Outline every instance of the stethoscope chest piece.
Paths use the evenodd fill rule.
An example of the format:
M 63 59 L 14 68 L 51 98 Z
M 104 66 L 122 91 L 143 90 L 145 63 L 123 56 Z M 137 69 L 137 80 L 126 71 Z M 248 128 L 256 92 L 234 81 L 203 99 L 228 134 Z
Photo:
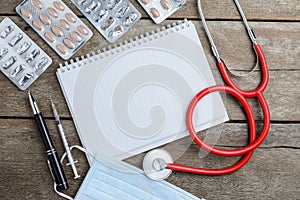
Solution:
M 145 173 L 150 179 L 155 180 L 161 180 L 165 179 L 171 174 L 172 170 L 166 168 L 169 163 L 173 163 L 173 159 L 169 152 L 165 151 L 167 150 L 160 149 L 156 149 L 147 153 L 144 158 L 143 163 L 143 169 Z

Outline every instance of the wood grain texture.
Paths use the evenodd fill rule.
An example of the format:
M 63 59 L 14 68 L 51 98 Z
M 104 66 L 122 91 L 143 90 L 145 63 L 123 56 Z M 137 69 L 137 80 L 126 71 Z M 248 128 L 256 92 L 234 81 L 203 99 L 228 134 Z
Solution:
M 270 82 L 265 94 L 268 101 L 271 112 L 271 119 L 277 121 L 300 121 L 300 108 L 298 99 L 300 98 L 299 87 L 291 87 L 291 85 L 297 85 L 300 74 L 300 71 L 274 71 L 270 73 Z M 40 79 L 31 86 L 30 90 L 36 97 L 39 103 L 41 109 L 46 117 L 54 117 L 50 108 L 50 94 L 57 105 L 58 109 L 63 117 L 70 117 L 70 114 L 64 98 L 56 79 L 54 72 L 49 74 L 49 70 L 41 76 Z M 0 99 L 0 104 L 1 116 L 10 116 L 31 117 L 32 115 L 30 106 L 28 102 L 28 97 L 27 92 L 21 92 L 16 89 L 14 85 L 10 82 L 2 75 L 0 75 L 0 88 L 6 88 L 6 90 L 1 90 L 2 97 L 6 97 Z M 230 119 L 235 120 L 244 120 L 245 118 L 240 106 L 231 96 L 225 95 L 224 97 L 226 108 L 229 114 Z M 247 88 L 255 81 L 259 79 L 259 73 L 254 73 L 252 77 L 244 78 L 241 82 L 242 87 Z M 250 100 L 257 119 L 261 119 L 260 108 L 256 101 Z M 219 76 L 218 71 L 214 71 L 215 76 Z
M 270 82 L 266 92 L 266 97 L 270 105 L 272 120 L 281 121 L 300 121 L 300 105 L 298 100 L 300 96 L 298 87 L 290 87 L 290 85 L 297 85 L 300 71 L 298 71 L 295 57 L 299 57 L 300 53 L 298 36 L 300 31 L 300 23 L 268 23 L 256 22 L 252 24 L 259 32 L 259 38 L 262 42 L 262 46 L 266 51 L 266 55 L 268 59 L 270 68 Z M 255 57 L 252 53 L 246 34 L 241 34 L 243 27 L 239 22 L 208 22 L 216 39 L 216 43 L 219 47 L 221 53 L 226 60 L 228 65 L 234 69 L 250 69 Z M 45 110 L 44 115 L 48 117 L 52 116 L 49 104 L 49 94 L 54 98 L 63 117 L 70 117 L 67 107 L 56 78 L 55 72 L 59 63 L 64 62 L 25 24 L 20 18 L 14 17 L 13 20 L 24 29 L 27 33 L 35 38 L 37 42 L 42 48 L 47 50 L 54 61 L 52 65 L 47 70 L 29 89 L 34 93 L 38 93 L 39 102 L 41 102 L 41 109 Z M 27 100 L 27 96 L 26 92 L 21 92 L 2 74 L 0 74 L 0 87 L 5 89 L 0 91 L 0 96 L 6 97 L 0 99 L 0 116 L 14 116 L 31 117 L 31 112 Z M 204 34 L 199 22 L 195 22 L 209 62 L 217 82 L 222 83 L 220 75 L 216 68 L 215 62 Z M 101 49 L 109 45 L 97 32 L 95 35 L 74 57 L 88 53 L 93 49 Z M 155 25 L 147 20 L 141 20 L 129 33 L 124 36 L 124 39 L 133 37 L 147 31 L 154 30 L 161 26 Z M 250 76 L 246 78 L 237 79 L 237 83 L 241 88 L 248 89 L 254 88 L 260 82 L 260 74 L 258 70 Z M 227 106 L 231 119 L 236 120 L 243 120 L 244 116 L 231 97 L 225 97 L 229 100 Z M 259 112 L 259 107 L 253 100 L 254 109 Z M 278 34 L 270 34 L 275 29 Z M 236 41 L 230 40 L 237 37 Z M 169 21 L 163 24 L 175 22 Z M 280 52 L 278 49 L 286 49 Z M 243 71 L 237 71 L 240 73 L 246 73 Z M 256 118 L 259 119 L 259 113 Z
M 199 197 L 204 197 L 208 199 L 218 199 L 225 198 L 238 199 L 250 197 L 254 199 L 269 199 L 274 198 L 297 199 L 300 192 L 298 188 L 300 177 L 299 161 L 300 151 L 295 148 L 300 148 L 299 124 L 286 125 L 278 124 L 273 124 L 268 138 L 261 148 L 256 150 L 249 164 L 237 172 L 230 175 L 217 177 L 199 176 L 181 173 L 173 173 L 167 180 Z M 52 179 L 49 173 L 45 159 L 43 146 L 35 123 L 33 119 L 2 119 L 0 122 L 1 131 L 0 138 L 0 167 L 1 171 L 0 188 L 0 199 L 59 199 L 52 189 Z M 228 166 L 236 162 L 238 158 L 226 158 L 209 155 L 199 152 L 199 147 L 190 141 L 189 137 L 183 139 L 165 146 L 164 148 L 170 150 L 177 160 L 176 163 L 179 163 L 202 167 L 221 167 Z M 217 146 L 228 146 L 237 147 L 245 144 L 247 138 L 244 125 L 229 124 L 223 125 L 221 137 L 217 142 Z M 63 120 L 64 128 L 70 145 L 80 144 L 80 142 L 73 123 L 71 120 Z M 63 151 L 62 145 L 58 134 L 54 120 L 46 120 L 50 132 L 59 154 L 61 155 Z M 83 178 L 79 179 L 78 181 L 72 182 L 72 173 L 70 167 L 64 167 L 71 187 L 69 194 L 75 194 Z M 73 156 L 79 160 L 78 167 L 80 174 L 84 175 L 87 170 L 87 163 L 82 153 L 76 151 Z M 137 166 L 141 166 L 142 159 L 144 154 L 141 154 L 126 161 Z M 217 129 L 209 129 L 209 135 L 219 134 Z
M 197 176 L 189 174 L 175 173 L 167 179 L 168 181 L 200 197 L 203 197 L 207 199 L 299 199 L 300 194 L 299 187 L 299 172 L 298 168 L 299 162 L 294 156 L 299 156 L 299 150 L 291 149 L 259 149 L 254 153 L 253 157 L 247 165 L 240 170 L 230 175 L 215 177 L 201 176 Z M 193 166 L 200 166 L 209 161 L 212 157 L 208 156 L 198 161 L 194 159 L 192 161 L 190 156 L 185 159 L 179 160 L 178 163 L 188 163 Z M 221 160 L 222 165 L 218 165 L 215 161 L 210 161 L 210 166 L 217 167 L 224 166 L 225 160 Z M 192 148 L 187 154 L 192 155 L 197 153 Z M 266 157 L 269 160 L 266 162 Z
M 249 22 L 257 36 L 257 40 L 261 45 L 267 57 L 270 70 L 293 70 L 298 69 L 297 60 L 296 58 L 300 57 L 300 43 L 299 38 L 300 26 L 300 22 Z M 226 62 L 230 69 L 243 71 L 251 69 L 255 60 L 255 56 L 252 49 L 252 46 L 249 40 L 243 25 L 241 22 L 223 21 L 211 21 L 207 22 L 215 41 L 217 47 L 221 55 Z M 165 25 L 179 21 L 177 20 L 166 20 L 160 25 L 153 24 L 150 20 L 140 20 L 137 24 L 120 39 L 116 44 L 123 41 L 160 28 Z M 54 58 L 53 71 L 57 68 L 58 64 L 63 62 L 47 44 L 19 17 L 11 17 L 12 20 L 22 29 L 44 49 Z M 91 52 L 93 50 L 106 48 L 110 45 L 93 27 L 93 26 L 84 19 L 82 20 L 90 27 L 94 34 L 87 44 L 82 47 L 73 57 L 84 55 Z M 200 21 L 193 21 L 197 29 L 202 44 L 207 56 L 209 62 L 212 68 L 216 69 L 215 60 L 210 50 L 210 46 L 205 35 L 202 25 Z M 0 19 L 1 21 L 4 17 L 0 15 Z
M 263 0 L 265 1 L 257 0 L 244 0 L 239 2 L 249 20 L 285 20 L 300 21 L 300 8 L 298 0 L 291 0 L 287 1 L 283 0 L 278 0 L 274 2 L 273 0 Z M 202 4 L 205 14 L 208 19 L 238 19 L 240 18 L 234 4 L 232 0 L 220 0 L 213 2 L 206 0 L 202 0 Z M 198 18 L 199 15 L 197 9 L 197 1 L 191 0 L 187 0 L 187 3 L 179 10 L 170 17 L 175 18 Z M 3 1 L 0 10 L 0 15 L 11 15 L 16 14 L 15 7 L 21 3 L 21 0 L 10 0 L 8 1 Z M 143 18 L 149 18 L 149 17 L 139 4 L 137 1 L 130 0 L 135 6 L 142 14 Z M 77 15 L 82 16 L 82 15 L 69 0 L 63 0 Z
M 199 197 L 203 197 L 208 200 L 225 199 L 300 199 L 300 171 L 299 167 L 300 147 L 300 94 L 299 85 L 300 71 L 298 65 L 298 61 L 300 57 L 300 5 L 299 0 L 252 0 L 240 0 L 243 9 L 266 55 L 270 71 L 270 82 L 265 94 L 270 107 L 272 122 L 270 132 L 266 140 L 255 152 L 249 163 L 240 170 L 230 175 L 214 177 L 194 175 L 174 172 L 167 180 Z M 42 199 L 63 200 L 53 192 L 53 182 L 46 163 L 43 146 L 33 119 L 26 92 L 20 91 L 0 72 L 0 200 L 37 200 Z M 1 1 L 0 14 L 0 21 L 7 15 L 16 23 L 53 58 L 54 62 L 40 78 L 30 87 L 30 91 L 34 94 L 44 115 L 54 142 L 60 155 L 64 152 L 53 118 L 50 106 L 49 94 L 51 95 L 63 120 L 64 128 L 70 145 L 81 144 L 55 75 L 58 64 L 64 62 L 15 12 L 15 8 L 22 0 Z M 232 0 L 222 0 L 216 1 L 202 0 L 204 13 L 208 20 L 208 24 L 218 49 L 229 68 L 240 73 L 246 73 L 255 62 L 255 56 L 252 51 L 251 44 Z M 220 148 L 232 149 L 246 145 L 248 141 L 247 127 L 242 110 L 233 98 L 223 95 L 230 118 L 234 121 L 223 124 L 200 133 L 201 137 L 207 142 Z M 203 47 L 217 83 L 223 83 L 198 16 L 196 1 L 190 0 L 168 20 L 159 25 L 154 24 L 138 2 L 130 0 L 142 14 L 143 19 L 138 22 L 120 41 L 157 29 L 164 25 L 186 18 L 194 20 Z M 212 155 L 200 150 L 189 136 L 178 141 L 168 144 L 163 147 L 171 152 L 177 163 L 200 167 L 222 167 L 229 166 L 240 158 L 225 158 Z M 101 49 L 109 45 L 85 18 L 81 19 L 95 32 L 93 37 L 74 57 L 90 53 L 91 49 Z M 257 70 L 252 75 L 246 78 L 234 79 L 241 88 L 247 89 L 254 88 L 259 82 L 261 73 Z M 78 161 L 79 174 L 84 175 L 88 170 L 88 165 L 83 154 L 78 151 L 73 153 Z M 257 122 L 258 130 L 262 125 L 260 108 L 256 101 L 250 100 Z M 125 161 L 140 167 L 145 152 Z M 83 180 L 83 175 L 78 181 L 70 183 L 70 189 L 68 193 L 74 195 Z M 77 15 L 83 16 L 69 0 L 63 0 Z M 68 178 L 71 181 L 73 177 L 70 167 L 64 167 Z

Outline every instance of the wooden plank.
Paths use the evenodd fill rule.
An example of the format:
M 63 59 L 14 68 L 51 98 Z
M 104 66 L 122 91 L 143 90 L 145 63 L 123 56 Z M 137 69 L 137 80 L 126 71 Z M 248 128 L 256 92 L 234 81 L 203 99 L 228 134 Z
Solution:
M 299 71 L 295 70 L 297 66 L 295 57 L 299 57 L 299 48 L 298 32 L 300 28 L 299 23 L 258 23 L 253 23 L 259 31 L 259 40 L 263 41 L 263 46 L 266 50 L 266 55 L 269 59 L 269 65 L 271 69 L 270 78 L 270 83 L 266 92 L 266 96 L 271 108 L 272 120 L 289 121 L 299 121 L 300 117 L 299 105 L 298 100 L 300 95 L 297 87 L 291 87 L 291 85 L 297 85 L 297 81 L 299 76 Z M 42 109 L 46 117 L 51 117 L 52 115 L 49 104 L 49 93 L 54 98 L 58 105 L 61 115 L 65 117 L 70 117 L 68 110 L 56 79 L 55 72 L 58 66 L 58 63 L 63 62 L 27 25 L 19 18 L 13 16 L 13 20 L 18 24 L 47 51 L 54 60 L 54 62 L 49 68 L 29 89 L 36 94 Z M 219 26 L 219 22 L 210 22 L 211 27 L 217 38 L 216 42 L 225 58 L 229 58 L 228 63 L 232 66 L 240 67 L 239 62 L 244 66 L 250 67 L 253 60 L 249 59 L 250 48 L 242 48 L 239 56 L 235 57 L 238 48 L 233 51 L 232 48 L 237 46 L 245 40 L 238 40 L 238 43 L 229 44 L 223 37 L 223 31 L 228 35 L 233 35 L 239 38 L 237 35 L 243 28 L 241 24 L 234 22 L 220 22 L 225 23 L 223 28 Z M 26 92 L 20 92 L 2 73 L 0 76 L 0 87 L 5 89 L 0 89 L 0 108 L 1 112 L 0 116 L 11 116 L 28 117 L 32 116 L 27 100 L 27 96 Z M 210 64 L 213 70 L 217 82 L 222 83 L 219 73 L 216 69 L 215 62 L 212 56 L 204 34 L 199 22 L 195 22 Z M 107 42 L 96 32 L 94 38 L 80 50 L 75 56 L 88 53 L 92 49 L 99 49 L 107 46 Z M 142 20 L 123 38 L 129 38 L 142 32 L 152 30 L 161 27 L 152 25 L 152 23 L 146 20 Z M 242 88 L 252 88 L 257 84 L 260 79 L 258 71 L 251 76 L 240 79 L 239 84 Z M 238 112 L 234 103 L 229 98 L 227 106 L 231 119 L 238 120 L 244 119 L 242 112 Z M 283 45 L 285 50 L 279 53 L 277 49 L 281 49 L 280 45 Z M 240 44 L 244 47 L 249 45 L 245 37 L 246 43 Z M 259 111 L 259 107 L 256 105 L 254 110 Z M 275 34 L 269 34 L 273 28 Z M 229 28 L 234 24 L 234 29 Z M 280 37 L 284 38 L 277 41 Z M 296 27 L 296 30 L 292 29 Z M 265 35 L 260 33 L 266 33 Z
M 300 121 L 300 110 L 298 100 L 300 98 L 300 94 L 297 87 L 291 87 L 291 84 L 297 85 L 297 79 L 299 76 L 300 71 L 275 71 L 270 73 L 270 82 L 265 94 L 268 101 L 271 112 L 271 119 L 277 121 Z M 63 117 L 71 117 L 58 83 L 54 74 L 48 71 L 35 83 L 31 87 L 30 89 L 36 97 L 41 109 L 46 117 L 53 117 L 53 116 L 50 106 L 50 99 L 49 95 L 51 95 L 57 105 L 59 111 Z M 32 112 L 28 100 L 27 92 L 19 92 L 4 76 L 0 75 L 0 87 L 5 89 L 1 90 L 0 108 L 1 112 L 0 116 L 5 116 L 32 117 Z M 244 120 L 245 118 L 241 108 L 231 96 L 225 95 L 225 104 L 231 120 Z M 254 101 L 250 101 L 257 119 L 262 119 L 259 105 Z M 242 87 L 246 88 L 253 83 L 253 78 L 246 78 L 243 82 Z M 259 79 L 258 73 L 255 73 L 255 80 Z M 214 71 L 216 75 L 219 72 Z
M 286 1 L 282 0 L 278 0 L 275 2 L 271 0 L 267 0 L 263 1 L 257 0 L 249 1 L 251 0 L 246 0 L 242 1 L 239 1 L 248 19 L 253 20 L 290 20 L 295 21 L 300 19 L 300 8 L 298 0 L 292 0 Z M 238 13 L 233 2 L 229 0 L 222 0 L 213 2 L 206 0 L 204 1 L 202 0 L 202 4 L 205 14 L 208 19 L 239 19 Z M 186 4 L 179 10 L 170 17 L 174 18 L 198 18 L 199 15 L 197 9 L 197 1 L 188 0 Z M 9 1 L 3 1 L 0 10 L 0 15 L 12 15 L 16 14 L 15 7 L 21 2 L 18 0 L 11 0 Z M 143 17 L 150 18 L 145 12 L 137 1 L 131 1 L 141 13 L 142 13 Z M 64 1 L 77 15 L 82 16 L 82 15 L 75 7 L 70 1 Z
M 300 175 L 298 167 L 300 161 L 296 158 L 300 155 L 299 150 L 291 149 L 271 149 L 263 150 L 259 149 L 254 154 L 254 155 L 248 164 L 240 170 L 232 174 L 216 177 L 191 175 L 193 174 L 174 173 L 166 180 L 192 193 L 199 197 L 203 197 L 206 199 L 299 199 L 300 194 L 299 187 L 298 188 Z M 219 165 L 215 163 L 216 157 L 212 158 L 208 156 L 203 159 L 197 161 L 193 160 L 191 156 L 197 156 L 194 151 L 190 151 L 190 156 L 179 160 L 178 163 L 187 163 L 193 166 L 201 166 L 209 164 L 209 167 L 224 167 L 225 160 L 231 160 L 231 164 L 235 163 L 232 158 L 224 158 L 221 162 L 224 164 Z
M 0 166 L 1 172 L 4 176 L 0 181 L 0 199 L 18 199 L 17 195 L 22 199 L 60 199 L 53 190 L 53 182 L 46 161 L 45 150 L 35 124 L 34 120 L 2 120 L 1 118 L 0 123 L 1 131 L 0 136 L 1 140 L 0 142 L 1 162 Z M 46 121 L 54 143 L 60 156 L 61 156 L 64 150 L 57 131 L 54 121 Z M 67 123 L 72 126 L 65 126 L 64 129 L 68 137 L 68 141 L 70 145 L 80 144 L 79 139 L 72 123 Z M 77 164 L 80 174 L 85 174 L 88 169 L 87 163 L 83 154 L 76 150 L 76 159 L 80 162 Z M 79 186 L 83 179 L 82 177 L 76 181 L 68 191 L 73 194 L 78 190 Z M 71 168 L 67 167 L 64 167 L 69 181 L 73 180 Z
M 292 199 L 297 199 L 300 194 L 298 187 L 300 178 L 299 167 L 300 162 L 298 158 L 300 157 L 299 145 L 299 124 L 273 124 L 267 141 L 262 148 L 257 149 L 249 163 L 239 171 L 230 175 L 217 177 L 199 176 L 181 173 L 173 173 L 168 179 L 168 181 L 190 192 L 199 197 L 203 197 L 207 199 L 240 199 L 244 198 L 263 199 L 279 198 Z M 45 158 L 43 147 L 33 119 L 18 120 L 10 119 L 0 119 L 0 128 L 1 132 L 0 137 L 0 167 L 2 176 L 0 180 L 0 199 L 38 199 L 42 198 L 53 199 L 61 199 L 54 192 L 52 188 L 52 179 L 49 173 Z M 194 166 L 205 167 L 221 167 L 228 166 L 235 162 L 238 158 L 224 158 L 211 155 L 206 155 L 199 159 L 199 148 L 194 144 L 189 146 L 181 157 L 175 162 Z M 240 146 L 243 142 L 244 125 L 240 124 L 226 124 L 219 144 L 223 145 L 229 141 L 231 146 Z M 71 120 L 62 120 L 70 145 L 79 144 L 79 140 Z M 63 151 L 62 145 L 58 136 L 54 120 L 46 120 L 49 129 L 54 142 L 60 155 Z M 68 193 L 74 195 L 84 177 L 72 183 L 72 173 L 69 167 L 65 167 L 68 179 L 71 187 Z M 81 175 L 84 175 L 88 168 L 86 161 L 83 155 L 78 152 L 74 153 L 75 158 L 79 160 L 78 169 Z M 127 161 L 139 166 L 144 154 L 141 154 Z M 271 148 L 275 146 L 288 146 L 292 148 Z M 186 144 L 184 140 L 182 144 Z
M 1 119 L 0 122 L 1 132 L 0 137 L 4 139 L 1 142 L 1 147 L 3 152 L 13 147 L 9 146 L 13 143 L 31 142 L 29 146 L 40 143 L 39 136 L 34 119 Z M 247 145 L 248 140 L 248 132 L 246 123 L 226 123 L 199 133 L 200 135 L 206 142 L 220 146 L 238 147 Z M 283 146 L 293 148 L 300 148 L 300 135 L 299 137 L 300 124 L 292 124 L 271 124 L 269 135 L 261 147 L 266 148 L 281 147 Z M 70 144 L 71 145 L 81 144 L 72 120 L 63 120 L 63 125 Z M 60 140 L 56 127 L 55 120 L 46 120 L 47 125 L 55 143 L 60 147 L 62 146 Z M 181 145 L 190 146 L 192 142 L 188 137 L 177 143 L 170 145 L 171 150 L 175 150 L 172 146 Z M 16 151 L 23 149 L 22 145 L 16 146 Z M 63 151 L 63 148 L 58 148 L 59 153 Z M 40 149 L 37 151 L 42 151 L 43 147 L 39 146 Z
M 264 22 L 250 22 L 251 25 L 256 33 L 258 42 L 260 43 L 265 52 L 268 62 L 270 70 L 293 70 L 298 69 L 295 57 L 300 57 L 300 52 L 299 48 L 300 44 L 299 37 L 300 27 L 300 23 Z M 251 44 L 241 22 L 221 21 L 210 21 L 208 24 L 220 53 L 230 69 L 239 70 L 250 70 L 255 62 L 255 56 L 253 52 Z M 140 20 L 134 27 L 119 40 L 116 44 L 125 40 L 160 28 L 164 25 L 171 24 L 178 20 L 168 20 L 161 25 L 157 25 L 148 20 Z M 39 44 L 54 60 L 53 66 L 58 66 L 58 63 L 65 62 L 59 58 L 49 46 L 19 17 L 11 17 L 14 22 L 19 26 Z M 73 57 L 84 55 L 91 52 L 91 49 L 102 49 L 111 45 L 89 24 L 87 25 L 93 30 L 94 34 L 91 40 L 76 53 Z M 211 66 L 216 69 L 215 60 L 210 50 L 210 46 L 205 35 L 201 22 L 197 21 L 193 21 L 197 29 L 201 41 Z M 4 18 L 0 16 L 0 21 Z
M 249 163 L 239 171 L 233 174 L 219 177 L 199 176 L 181 173 L 173 173 L 167 180 L 201 198 L 216 199 L 299 199 L 300 193 L 298 186 L 300 182 L 299 157 L 300 139 L 299 135 L 300 105 L 298 100 L 300 96 L 298 86 L 299 72 L 297 59 L 300 55 L 300 43 L 299 39 L 300 25 L 300 5 L 298 0 L 282 0 L 272 1 L 246 0 L 241 2 L 243 8 L 257 37 L 265 52 L 271 72 L 269 85 L 266 92 L 266 97 L 270 105 L 272 120 L 285 122 L 272 124 L 268 138 L 254 154 Z M 0 146 L 0 167 L 2 176 L 0 180 L 0 199 L 61 199 L 53 192 L 52 181 L 45 159 L 44 150 L 33 119 L 20 119 L 20 117 L 33 117 L 29 106 L 26 92 L 21 92 L 1 74 L 0 79 Z M 241 23 L 236 21 L 240 18 L 231 0 L 221 0 L 216 3 L 206 0 L 202 2 L 208 24 L 220 52 L 229 67 L 242 73 L 250 69 L 255 60 L 248 38 Z M 21 0 L 2 1 L 0 15 L 8 15 L 44 49 L 48 52 L 54 60 L 53 64 L 30 89 L 34 93 L 45 116 L 52 117 L 52 113 L 50 107 L 49 94 L 51 94 L 62 116 L 69 119 L 70 115 L 55 76 L 55 72 L 58 65 L 62 61 L 22 19 L 16 16 L 14 9 Z M 188 137 L 164 146 L 176 157 L 176 163 L 187 164 L 199 167 L 219 167 L 230 166 L 239 158 L 225 158 L 209 155 L 203 151 L 199 151 L 199 147 Z M 237 148 L 247 144 L 247 127 L 245 123 L 227 123 L 200 133 L 206 142 L 217 145 L 222 148 Z M 198 16 L 196 1 L 188 0 L 187 4 L 172 16 L 172 20 L 165 21 L 162 26 L 183 18 L 197 19 L 195 23 L 203 46 L 217 82 L 222 83 L 219 73 L 216 68 L 215 62 Z M 155 25 L 137 2 L 133 2 L 142 13 L 144 19 L 125 35 L 122 40 L 159 28 L 161 25 Z M 73 57 L 88 53 L 92 49 L 105 48 L 108 44 L 103 38 L 87 21 L 83 19 L 91 28 L 96 35 Z M 225 96 L 227 109 L 232 120 L 245 120 L 240 108 L 232 97 Z M 69 120 L 62 120 L 70 145 L 80 144 L 73 122 Z M 255 72 L 249 77 L 235 80 L 242 88 L 249 89 L 259 83 L 259 72 Z M 57 132 L 54 120 L 46 120 L 52 136 L 60 154 L 64 151 Z M 84 175 L 89 168 L 83 154 L 76 152 L 76 157 L 79 161 L 78 166 L 80 174 Z M 68 193 L 74 195 L 78 189 L 84 177 L 75 182 L 71 182 Z M 131 158 L 126 161 L 140 167 L 144 153 Z M 260 109 L 256 101 L 251 101 L 257 120 L 261 118 Z M 65 167 L 68 179 L 72 181 L 73 177 L 70 167 Z M 75 12 L 82 16 L 69 1 L 65 1 Z M 265 21 L 283 21 L 285 22 L 261 22 Z M 263 126 L 259 120 L 258 127 Z M 0 16 L 1 21 L 5 16 Z M 13 119 L 4 119 L 8 117 Z
M 267 150 L 257 150 L 249 164 L 236 173 L 228 175 L 217 177 L 194 175 L 174 172 L 167 180 L 171 183 L 195 195 L 200 198 L 212 199 L 246 199 L 250 198 L 257 199 L 298 199 L 300 194 L 298 186 L 299 184 L 299 163 L 298 159 L 300 155 L 299 151 L 292 149 L 269 149 Z M 1 161 L 1 167 L 2 177 L 0 181 L 0 187 L 1 191 L 0 196 L 1 199 L 50 199 L 64 200 L 55 194 L 52 188 L 53 183 L 47 168 L 44 157 L 38 160 L 22 160 L 18 159 L 13 162 Z M 67 193 L 74 195 L 80 186 L 81 179 L 74 182 L 70 182 L 70 188 Z M 191 157 L 186 161 L 191 165 L 200 166 L 199 163 L 192 160 L 192 156 L 198 156 L 193 152 L 189 152 Z M 217 158 L 211 158 L 207 157 L 201 162 L 207 162 L 214 163 Z M 68 172 L 67 177 L 72 181 L 72 174 Z M 32 157 L 37 156 L 34 154 L 29 154 L 28 157 Z M 10 154 L 2 154 L 1 158 Z M 185 160 L 180 160 L 180 163 L 185 163 Z M 217 166 L 214 164 L 211 166 Z

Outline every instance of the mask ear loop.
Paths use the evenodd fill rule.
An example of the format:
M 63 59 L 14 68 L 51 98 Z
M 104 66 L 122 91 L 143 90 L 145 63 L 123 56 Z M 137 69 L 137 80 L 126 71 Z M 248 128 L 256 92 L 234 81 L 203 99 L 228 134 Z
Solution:
M 57 185 L 54 181 L 54 191 L 60 196 L 69 200 L 74 200 L 74 198 L 72 198 L 72 197 L 61 192 L 57 190 Z M 83 152 L 88 155 L 92 156 L 92 154 L 86 149 L 80 146 L 76 145 L 70 147 L 70 151 L 71 151 L 75 148 Z M 62 156 L 60 162 L 63 163 L 63 161 L 65 158 L 67 154 L 66 151 Z
M 56 189 L 57 185 L 54 181 L 54 191 L 60 196 L 69 200 L 74 200 L 74 198 L 72 198 L 72 197 L 65 194 L 61 192 L 60 192 Z

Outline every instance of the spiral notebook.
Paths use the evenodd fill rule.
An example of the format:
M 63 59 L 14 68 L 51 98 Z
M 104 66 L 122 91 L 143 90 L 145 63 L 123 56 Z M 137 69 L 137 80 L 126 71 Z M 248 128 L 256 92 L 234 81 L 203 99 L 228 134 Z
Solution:
M 169 25 L 153 32 L 142 35 L 116 46 L 93 53 L 60 65 L 57 71 L 57 76 L 74 120 L 78 133 L 83 145 L 95 156 L 102 154 L 120 159 L 124 159 L 137 154 L 170 142 L 188 135 L 185 122 L 186 110 L 191 100 L 198 92 L 207 87 L 216 84 L 204 53 L 197 33 L 193 23 L 189 21 Z M 221 98 L 217 92 L 206 97 L 198 104 L 193 117 L 195 127 L 197 131 L 203 130 L 228 120 L 228 117 Z

